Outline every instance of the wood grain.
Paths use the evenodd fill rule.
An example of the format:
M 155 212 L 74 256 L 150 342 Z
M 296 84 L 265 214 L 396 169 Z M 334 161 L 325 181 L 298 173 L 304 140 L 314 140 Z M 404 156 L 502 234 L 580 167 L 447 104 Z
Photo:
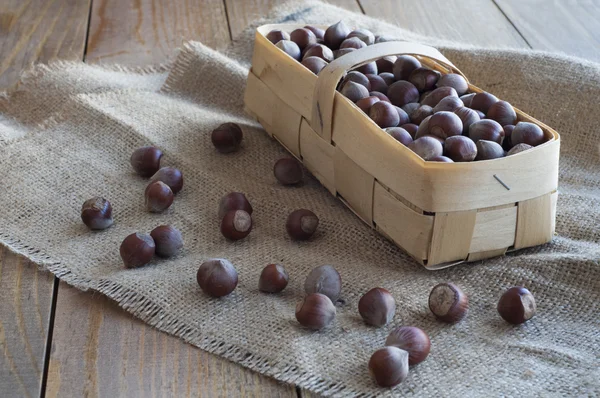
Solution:
M 41 378 L 44 367 L 44 359 L 52 298 L 54 277 L 50 273 L 39 272 L 36 266 L 22 257 L 9 252 L 6 248 L 0 246 L 0 304 L 0 375 L 0 389 L 2 397 L 36 397 L 40 395 Z
M 8 88 L 18 81 L 20 74 L 34 62 L 47 62 L 54 59 L 73 60 L 81 60 L 84 48 L 90 0 L 2 0 L 0 4 L 0 55 L 0 90 Z
M 174 50 L 188 40 L 198 40 L 211 47 L 218 48 L 227 44 L 230 40 L 225 9 L 223 0 L 94 0 L 92 10 L 86 58 L 86 62 L 103 63 L 118 63 L 126 65 L 143 65 L 163 63 L 173 56 Z
M 575 0 L 551 0 L 495 0 L 495 2 L 534 49 L 562 52 L 600 62 L 600 2 L 596 0 L 579 1 Z
M 181 340 L 152 328 L 123 311 L 113 302 L 101 295 L 80 291 L 61 282 L 57 305 L 47 390 L 47 397 L 83 396 L 90 397 L 150 397 L 161 396 L 168 397 L 191 396 L 226 397 L 242 396 L 251 397 L 296 397 L 295 388 L 253 372 L 187 344 Z
M 359 0 L 367 15 L 379 18 L 388 21 L 408 30 L 422 34 L 470 44 L 488 47 L 509 47 L 526 48 L 527 44 L 511 24 L 497 7 L 492 0 L 431 0 L 425 1 L 403 0 L 389 0 L 385 1 L 373 0 Z

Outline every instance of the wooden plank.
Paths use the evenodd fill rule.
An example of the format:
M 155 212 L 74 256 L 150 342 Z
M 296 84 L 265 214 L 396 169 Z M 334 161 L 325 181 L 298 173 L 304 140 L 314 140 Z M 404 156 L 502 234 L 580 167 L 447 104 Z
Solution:
M 469 254 L 469 250 L 475 226 L 477 210 L 467 211 L 442 213 L 436 213 L 433 228 L 430 250 L 428 258 L 428 266 L 433 266 L 452 261 L 465 260 Z
M 237 396 L 264 397 L 296 397 L 295 387 L 280 384 L 276 381 L 198 349 L 177 338 L 158 331 L 121 310 L 116 304 L 103 296 L 80 291 L 61 282 L 57 303 L 47 390 L 47 397 L 80 396 L 126 397 L 186 396 L 232 397 Z
M 118 63 L 128 65 L 143 65 L 161 63 L 174 56 L 174 50 L 188 40 L 198 40 L 211 47 L 218 48 L 228 44 L 230 40 L 225 9 L 222 0 L 137 0 L 133 1 L 113 0 L 94 0 L 90 22 L 90 28 L 86 58 L 86 62 L 103 63 Z
M 334 154 L 336 148 L 326 141 L 319 137 L 315 131 L 310 127 L 305 119 L 302 119 L 300 130 L 300 152 L 302 157 L 302 161 L 304 165 L 321 183 L 325 187 L 334 195 L 336 194 L 335 183 Z
M 527 41 L 532 48 L 541 50 L 558 51 L 596 61 L 600 61 L 600 1 L 578 1 L 516 0 L 494 0 L 498 6 L 510 20 Z
M 373 197 L 375 180 L 372 175 L 368 174 L 340 150 L 336 149 L 334 156 L 334 175 L 336 191 L 347 204 L 351 210 L 365 222 L 369 225 L 373 227 Z
M 11 253 L 5 248 L 0 246 L 0 321 L 0 389 L 2 397 L 39 397 L 42 375 L 44 368 L 44 358 L 52 299 L 54 277 L 49 273 L 38 271 L 37 267 L 24 258 Z
M 502 249 L 500 249 L 481 252 L 478 252 L 470 253 L 466 261 L 469 262 L 479 261 L 482 260 L 495 257 L 502 256 L 506 253 L 506 248 Z
M 487 211 L 481 211 L 477 213 L 475 223 L 472 239 L 470 243 L 469 253 L 482 252 L 507 248 L 513 246 L 515 239 L 517 219 L 517 206 L 513 206 L 506 208 Z
M 46 62 L 57 59 L 72 60 L 81 60 L 84 48 L 90 0 L 3 0 L 0 5 L 0 82 L 0 90 L 5 89 L 16 83 L 23 70 L 28 68 L 33 62 Z
M 543 244 L 548 242 L 553 238 L 555 224 L 556 192 L 545 195 L 518 203 L 517 224 L 516 237 L 514 247 L 516 249 L 530 247 Z
M 497 7 L 492 0 L 431 0 L 425 1 L 403 0 L 359 0 L 367 15 L 382 19 L 416 33 L 487 47 L 507 47 L 528 48 L 527 43 L 520 35 Z

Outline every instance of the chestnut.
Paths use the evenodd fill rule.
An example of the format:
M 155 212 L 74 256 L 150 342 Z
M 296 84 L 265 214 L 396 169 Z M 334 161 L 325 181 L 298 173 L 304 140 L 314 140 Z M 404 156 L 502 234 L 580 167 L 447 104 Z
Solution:
M 325 31 L 324 30 L 314 26 L 308 25 L 306 26 L 304 26 L 304 28 L 309 30 L 315 35 L 318 40 L 323 40 Z
M 126 268 L 135 268 L 143 266 L 149 263 L 152 259 L 155 253 L 155 243 L 150 235 L 137 233 L 130 234 L 122 242 L 120 248 L 120 255 Z
M 302 167 L 299 161 L 298 162 L 295 158 L 288 157 L 282 158 L 277 161 L 274 166 L 274 175 L 277 180 L 283 185 L 294 185 L 302 182 L 303 178 L 303 172 Z
M 418 128 L 419 127 L 415 124 L 411 123 L 406 123 L 408 124 L 401 125 L 399 126 L 408 132 L 413 139 L 415 138 Z
M 363 48 L 367 46 L 367 44 L 358 38 L 357 37 L 353 37 L 351 38 L 346 38 L 340 45 L 339 49 L 350 48 L 359 49 Z
M 466 94 L 459 97 L 462 101 L 465 107 L 470 107 L 473 97 L 477 94 L 475 93 L 468 93 L 470 94 Z
M 338 49 L 341 44 L 346 38 L 351 31 L 344 23 L 342 20 L 332 25 L 327 28 L 324 35 L 324 42 L 330 49 L 334 50 Z
M 109 201 L 101 197 L 95 197 L 85 201 L 82 206 L 81 211 L 81 218 L 84 224 L 89 228 L 93 230 L 102 230 L 108 228 L 113 224 L 112 211 L 112 207 Z
M 413 142 L 413 139 L 411 135 L 405 128 L 397 127 L 388 127 L 390 128 L 385 128 L 384 131 L 385 131 L 396 140 L 406 146 Z
M 421 100 L 421 104 L 430 106 L 434 107 L 444 98 L 449 96 L 458 97 L 457 92 L 451 87 L 439 87 L 435 89 Z
M 393 67 L 392 72 L 394 75 L 396 80 L 407 80 L 412 72 L 417 68 L 422 67 L 420 61 L 414 57 L 409 55 L 399 55 L 396 60 Z
M 365 74 L 378 74 L 378 71 L 377 66 L 375 61 L 368 63 L 357 68 L 356 70 L 357 70 Z
M 145 146 L 137 149 L 131 154 L 130 163 L 137 174 L 143 177 L 150 177 L 160 169 L 160 161 L 163 155 L 161 150 L 152 146 Z
M 504 150 L 501 145 L 494 141 L 483 140 L 479 140 L 476 144 L 477 150 L 477 154 L 475 160 L 488 160 L 505 157 Z
M 202 263 L 197 272 L 197 282 L 202 290 L 207 294 L 213 297 L 222 297 L 230 294 L 236 287 L 238 283 L 238 275 L 236 270 L 232 263 L 225 259 L 214 258 L 216 259 L 209 259 Z
M 418 126 L 417 132 L 415 138 L 419 138 L 423 136 L 430 135 L 429 132 L 429 123 L 431 119 L 432 115 L 428 116 L 424 119 L 421 122 Z
M 391 321 L 395 314 L 396 306 L 394 298 L 388 290 L 381 288 L 373 288 L 363 295 L 358 302 L 358 309 L 361 316 L 366 323 L 370 325 L 379 327 L 387 324 Z
M 489 119 L 485 119 L 479 121 L 472 124 L 469 128 L 468 136 L 476 143 L 481 139 L 485 140 L 494 141 L 499 144 L 503 144 L 502 143 L 504 136 L 504 131 L 501 125 L 497 122 L 493 120 Z
M 379 97 L 373 96 L 368 96 L 370 97 L 363 98 L 357 101 L 356 104 L 362 111 L 368 114 L 371 107 L 376 103 L 380 101 Z
M 470 138 L 460 135 L 455 136 L 449 137 L 445 140 L 444 147 L 444 155 L 449 158 L 456 162 L 467 162 L 472 161 L 476 158 L 477 154 L 477 146 Z
M 452 136 L 461 135 L 463 130 L 462 120 L 453 112 L 441 111 L 440 112 L 434 113 L 429 120 L 428 125 L 428 134 L 430 134 L 445 139 Z
M 521 143 L 514 146 L 508 151 L 507 156 L 514 155 L 521 152 L 526 151 L 533 148 L 533 146 L 523 143 Z
M 401 108 L 394 105 L 393 106 L 397 112 L 399 117 L 399 121 L 398 125 L 408 124 L 410 122 L 410 118 L 408 114 Z
M 513 145 L 517 145 L 523 143 L 533 146 L 541 145 L 545 140 L 544 132 L 539 126 L 533 123 L 527 122 L 520 122 L 516 124 L 516 125 L 511 135 L 511 140 Z
M 294 59 L 298 61 L 301 59 L 301 50 L 299 46 L 294 42 L 290 40 L 281 40 L 275 44 L 278 48 Z
M 380 66 L 380 62 L 379 61 L 384 59 L 388 57 L 385 57 L 375 62 L 378 64 L 379 76 L 383 79 L 387 86 L 388 86 L 395 82 L 395 79 L 393 73 L 387 72 L 383 72 L 381 71 L 387 69 L 384 63 L 384 66 Z
M 426 359 L 430 351 L 431 344 L 428 335 L 420 328 L 412 326 L 402 326 L 393 329 L 387 338 L 385 344 L 387 346 L 394 346 L 406 351 L 407 351 L 409 356 L 408 361 L 411 366 L 420 363 Z
M 173 194 L 177 194 L 182 189 L 183 185 L 183 177 L 181 172 L 179 169 L 172 167 L 162 167 L 150 178 L 150 182 L 161 181 L 170 187 L 173 193 Z
M 211 140 L 216 149 L 221 153 L 227 153 L 236 152 L 240 148 L 243 137 L 243 133 L 240 127 L 234 123 L 225 123 L 220 125 L 212 131 Z
M 472 99 L 470 108 L 478 110 L 486 114 L 491 106 L 495 103 L 498 102 L 498 98 L 491 94 L 486 92 L 477 93 Z
M 314 33 L 310 30 L 305 28 L 300 28 L 291 32 L 290 36 L 290 40 L 297 44 L 301 51 L 308 46 L 317 43 L 317 38 Z
M 312 211 L 305 209 L 299 209 L 292 212 L 288 217 L 286 223 L 286 231 L 291 238 L 295 240 L 308 240 L 313 235 L 317 228 L 319 223 L 319 219 Z
M 512 324 L 521 324 L 532 318 L 536 311 L 536 306 L 534 298 L 530 291 L 523 287 L 517 286 L 509 289 L 503 294 L 498 302 L 497 309 L 501 317 L 506 321 Z
M 400 121 L 399 114 L 392 104 L 384 101 L 379 101 L 374 104 L 369 111 L 369 116 L 380 128 L 394 127 L 398 125 Z
M 515 127 L 514 125 L 505 125 L 504 127 L 503 125 L 504 135 L 504 139 L 502 144 L 503 148 L 507 151 L 511 149 L 512 145 L 512 133 Z
M 239 240 L 248 236 L 252 228 L 252 219 L 250 214 L 243 210 L 231 210 L 225 214 L 221 222 L 220 230 L 224 237 L 231 240 Z
M 354 48 L 342 48 L 344 49 L 339 49 L 332 52 L 334 59 L 336 59 L 351 52 L 356 51 L 356 49 Z
M 485 119 L 485 113 L 479 110 L 475 110 L 480 118 L 480 119 L 484 120 L 482 119 Z
M 415 86 L 411 83 L 407 81 L 397 81 L 388 87 L 387 95 L 389 98 L 392 104 L 401 107 L 409 103 L 418 102 L 419 98 L 419 92 Z
M 415 102 L 413 103 L 409 103 L 402 106 L 402 109 L 409 115 L 414 111 L 422 106 L 419 103 Z
M 459 108 L 454 110 L 454 112 L 461 120 L 463 124 L 463 129 L 462 134 L 468 137 L 468 132 L 471 125 L 476 122 L 480 121 L 481 119 L 477 112 L 465 106 Z M 449 98 L 454 98 L 453 96 Z
M 309 56 L 311 57 L 304 58 L 301 63 L 308 69 L 313 73 L 317 76 L 321 70 L 328 64 L 326 61 L 321 58 L 313 56 Z
M 391 81 L 385 81 L 389 85 L 395 81 L 393 74 L 393 66 L 397 58 L 396 56 L 385 56 L 375 61 L 377 66 L 378 71 L 380 76 L 384 73 L 391 75 Z M 388 78 L 387 74 L 385 78 Z
M 388 89 L 388 85 L 386 83 L 383 78 L 378 75 L 370 74 L 366 75 L 370 83 L 371 88 L 370 91 L 375 91 L 380 92 L 384 94 L 386 94 Z
M 289 277 L 288 273 L 282 265 L 276 264 L 268 264 L 262 271 L 259 280 L 259 291 L 267 293 L 278 293 L 285 289 L 288 283 Z
M 437 156 L 432 158 L 428 160 L 432 162 L 439 162 L 451 163 L 455 162 L 451 159 L 445 156 Z
M 361 99 L 369 96 L 369 92 L 366 87 L 360 84 L 356 83 L 352 81 L 348 81 L 341 88 L 340 92 L 352 102 L 356 102 Z
M 487 113 L 487 118 L 494 120 L 502 126 L 509 125 L 514 125 L 517 120 L 517 116 L 515 111 L 511 104 L 505 101 L 500 100 L 491 105 Z
M 161 181 L 150 182 L 145 191 L 145 206 L 148 211 L 153 212 L 161 212 L 169 208 L 173 202 L 174 196 L 172 191 L 169 186 Z
M 375 43 L 375 38 L 374 34 L 370 31 L 366 29 L 356 29 L 348 34 L 346 38 L 357 38 L 364 42 L 367 46 Z
M 433 288 L 429 297 L 429 307 L 431 311 L 439 320 L 450 323 L 455 323 L 461 320 L 466 316 L 468 309 L 468 298 L 462 291 L 462 290 L 452 283 L 440 283 Z
M 433 109 L 433 113 L 436 113 L 442 111 L 454 112 L 458 109 L 464 107 L 463 102 L 458 98 L 453 96 L 449 96 L 442 99 Z
M 163 257 L 171 257 L 176 255 L 180 251 L 183 246 L 183 239 L 180 231 L 172 226 L 166 225 L 162 225 L 153 229 L 150 234 L 155 244 L 155 251 L 158 256 Z
M 218 215 L 219 219 L 222 219 L 226 213 L 232 210 L 243 210 L 251 215 L 253 213 L 253 209 L 250 203 L 244 194 L 239 192 L 232 192 L 222 197 L 219 203 L 218 211 Z
M 370 374 L 375 380 L 378 385 L 382 387 L 393 387 L 403 382 L 408 377 L 409 369 L 409 352 L 393 346 L 389 346 L 377 350 L 371 357 L 368 364 Z
M 357 71 L 351 71 L 346 74 L 346 75 L 342 81 L 341 86 L 340 84 L 341 89 L 347 82 L 351 81 L 359 84 L 364 86 L 368 91 L 372 91 L 371 89 L 371 85 L 370 81 L 368 77 L 362 73 Z
M 422 105 L 412 112 L 409 115 L 411 122 L 415 124 L 420 125 L 424 119 L 432 115 L 433 115 L 433 108 L 427 105 Z
M 389 103 L 391 103 L 390 99 L 384 94 L 376 91 L 373 91 L 369 92 L 370 97 L 371 96 L 374 96 L 381 100 L 382 101 Z
M 324 328 L 330 324 L 334 319 L 336 315 L 336 308 L 330 299 L 325 295 L 317 293 L 313 293 L 306 296 L 302 301 L 297 303 L 295 311 L 295 315 L 298 322 L 303 326 L 313 330 L 319 330 Z
M 464 77 L 459 74 L 452 73 L 446 74 L 441 76 L 437 83 L 437 87 L 452 87 L 456 91 L 459 96 L 463 96 L 468 90 L 468 84 Z
M 321 44 L 316 44 L 312 46 L 304 53 L 303 58 L 307 58 L 313 56 L 319 57 L 328 62 L 334 61 L 334 55 L 331 49 Z
M 266 38 L 274 44 L 282 40 L 290 40 L 290 36 L 287 32 L 277 29 L 269 32 L 266 36 Z
M 331 301 L 335 303 L 339 297 L 341 292 L 341 278 L 337 270 L 332 265 L 323 265 L 315 268 L 310 272 L 305 281 L 304 288 L 306 294 L 316 293 L 320 293 L 328 297 Z
M 421 93 L 419 99 L 419 103 L 422 103 L 423 101 L 433 90 L 429 90 Z
M 410 149 L 419 156 L 426 161 L 439 156 L 443 155 L 443 146 L 439 141 L 434 138 L 425 136 L 416 139 L 406 147 Z
M 423 67 L 421 67 L 412 71 L 409 76 L 408 81 L 412 83 L 420 92 L 431 90 L 434 88 L 437 82 L 440 77 L 440 73 L 431 69 Z

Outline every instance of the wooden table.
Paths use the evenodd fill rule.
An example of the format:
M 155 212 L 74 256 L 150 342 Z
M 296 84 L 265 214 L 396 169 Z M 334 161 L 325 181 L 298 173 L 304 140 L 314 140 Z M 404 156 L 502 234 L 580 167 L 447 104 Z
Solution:
M 3 397 L 72 396 L 204 396 L 309 397 L 309 393 L 282 384 L 195 348 L 143 324 L 99 294 L 79 292 L 24 259 L 0 247 L 0 393 Z M 281 1 L 273 0 L 2 0 L 0 6 L 0 89 L 5 89 L 16 82 L 21 71 L 34 62 L 46 62 L 54 59 L 77 60 L 93 63 L 149 64 L 163 62 L 186 39 L 198 40 L 217 49 L 225 46 L 250 22 Z M 483 46 L 504 46 L 564 52 L 600 62 L 600 1 L 554 0 L 431 0 L 422 2 L 411 0 L 329 0 L 339 6 L 393 22 L 420 33 L 444 37 Z

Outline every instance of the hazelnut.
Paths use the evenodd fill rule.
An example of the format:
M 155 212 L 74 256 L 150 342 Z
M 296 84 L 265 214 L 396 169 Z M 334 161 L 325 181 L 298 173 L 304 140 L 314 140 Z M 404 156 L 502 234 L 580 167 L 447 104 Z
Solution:
M 150 182 L 161 181 L 170 187 L 173 193 L 173 194 L 177 194 L 182 189 L 183 185 L 183 177 L 181 172 L 179 169 L 172 167 L 162 167 L 151 177 Z
M 112 211 L 112 207 L 109 201 L 101 197 L 95 197 L 85 201 L 82 206 L 81 213 L 81 218 L 84 224 L 89 228 L 93 230 L 102 230 L 108 228 L 113 224 Z
M 303 50 L 302 48 L 301 55 L 301 59 L 305 59 L 306 57 L 306 53 L 312 48 L 318 45 L 320 43 L 314 43 L 307 45 Z
M 399 125 L 401 125 L 406 124 L 410 122 L 410 118 L 408 114 L 401 108 L 394 105 L 393 106 L 397 111 L 399 118 Z
M 431 344 L 428 335 L 420 328 L 412 326 L 403 326 L 393 329 L 386 340 L 385 345 L 388 346 L 394 346 L 403 350 L 407 351 L 409 356 L 408 361 L 411 366 L 420 363 L 426 359 L 430 351 Z
M 125 238 L 121 244 L 120 249 L 120 255 L 126 268 L 135 268 L 143 266 L 149 263 L 152 259 L 155 253 L 155 243 L 150 235 L 137 233 L 133 233 Z
M 225 123 L 222 124 L 212 131 L 211 140 L 216 149 L 221 153 L 229 153 L 239 151 L 243 137 L 243 133 L 240 127 L 234 123 Z
M 232 210 L 243 210 L 251 215 L 253 211 L 253 208 L 244 194 L 239 192 L 232 192 L 222 197 L 219 203 L 218 214 L 219 219 L 222 219 L 226 213 Z
M 303 172 L 301 164 L 295 158 L 285 157 L 287 158 L 282 158 L 277 161 L 274 166 L 274 174 L 276 179 L 283 185 L 294 185 L 302 182 L 303 178 Z
M 491 94 L 486 92 L 481 93 L 477 93 L 473 98 L 471 102 L 471 108 L 482 112 L 486 114 L 491 106 L 495 103 L 498 102 L 498 98 Z
M 341 283 L 342 283 L 340 275 L 334 267 L 330 265 L 323 265 L 315 268 L 310 272 L 305 281 L 304 288 L 306 294 L 319 293 L 328 297 L 332 302 L 336 302 L 340 295 L 341 291 Z
M 269 32 L 266 36 L 266 38 L 274 44 L 282 40 L 290 40 L 290 36 L 287 32 L 277 29 Z
M 393 73 L 387 72 L 382 72 L 382 70 L 386 69 L 385 64 L 383 65 L 385 66 L 380 66 L 380 60 L 376 61 L 377 65 L 378 65 L 379 75 L 384 81 L 386 84 L 388 86 L 395 82 L 395 79 Z M 381 59 L 384 59 L 388 57 L 385 57 Z
M 411 122 L 415 124 L 420 125 L 424 119 L 432 115 L 433 115 L 433 108 L 429 106 L 425 105 L 421 105 L 423 106 L 420 106 L 415 110 L 409 114 Z
M 419 99 L 419 103 L 422 103 L 423 101 L 433 90 L 429 90 L 421 93 Z
M 161 212 L 169 208 L 173 202 L 174 196 L 172 191 L 169 186 L 161 181 L 150 182 L 145 191 L 145 206 L 148 211 L 153 212 Z
M 331 49 L 321 44 L 316 44 L 309 49 L 304 53 L 303 58 L 307 58 L 313 56 L 319 57 L 328 62 L 334 61 L 334 56 Z
M 369 96 L 369 91 L 363 85 L 356 83 L 352 81 L 348 81 L 341 88 L 340 92 L 352 102 L 356 102 L 361 99 Z
M 463 129 L 462 134 L 468 137 L 468 132 L 471 125 L 476 122 L 480 121 L 481 119 L 477 112 L 465 106 L 459 108 L 454 110 L 454 112 L 461 120 L 463 124 Z M 454 98 L 453 96 L 448 98 Z
M 479 140 L 476 144 L 477 150 L 477 155 L 475 160 L 488 160 L 505 157 L 504 150 L 501 145 L 494 141 L 483 140 Z
M 312 44 L 317 44 L 317 38 L 314 33 L 310 30 L 305 28 L 300 28 L 291 32 L 290 36 L 290 40 L 297 44 L 301 51 L 308 46 Z
M 183 239 L 180 231 L 171 226 L 165 225 L 161 225 L 151 231 L 150 235 L 154 241 L 156 254 L 161 257 L 171 257 L 176 255 L 180 251 L 183 246 Z
M 265 267 L 261 273 L 259 280 L 259 291 L 267 293 L 278 293 L 285 289 L 288 283 L 289 277 L 288 273 L 282 265 L 276 264 L 270 264 Z
M 370 97 L 363 98 L 357 101 L 356 104 L 362 111 L 368 114 L 370 109 L 372 105 L 380 101 L 379 97 L 373 96 L 368 96 Z
M 378 74 L 378 71 L 377 66 L 375 61 L 368 63 L 357 68 L 356 70 L 357 70 L 365 74 Z
M 394 138 L 396 140 L 406 146 L 413 142 L 413 139 L 411 135 L 408 131 L 403 128 L 399 127 L 388 127 L 390 128 L 385 128 L 384 131 Z
M 477 146 L 470 138 L 460 135 L 455 136 L 449 137 L 445 140 L 444 149 L 444 155 L 450 158 L 455 162 L 467 162 L 471 161 L 475 159 L 477 155 Z
M 504 139 L 502 144 L 503 148 L 507 151 L 511 149 L 512 145 L 512 133 L 515 127 L 514 125 L 505 125 L 504 127 L 503 125 L 504 135 Z
M 406 113 L 410 115 L 410 114 L 421 106 L 420 104 L 415 102 L 416 103 L 411 103 L 405 104 L 402 108 Z
M 353 38 L 355 37 L 359 39 L 364 42 L 367 46 L 375 43 L 375 38 L 374 34 L 370 31 L 366 29 L 356 29 L 348 34 L 346 38 Z
M 440 77 L 440 73 L 436 71 L 424 67 L 420 67 L 412 71 L 409 77 L 408 81 L 412 83 L 420 92 L 425 91 L 432 90 L 435 86 L 437 82 Z
M 394 298 L 388 290 L 381 288 L 373 288 L 361 297 L 358 303 L 358 309 L 361 316 L 366 323 L 370 325 L 379 327 L 387 324 L 391 321 L 395 314 L 396 306 Z
M 435 136 L 445 139 L 451 136 L 461 135 L 462 133 L 463 127 L 461 119 L 453 112 L 441 111 L 432 115 L 428 123 L 428 133 Z
M 468 90 L 468 84 L 464 77 L 459 74 L 449 73 L 451 74 L 446 74 L 441 76 L 437 83 L 437 87 L 452 87 L 456 91 L 459 96 L 463 96 Z
M 411 83 L 407 81 L 397 81 L 390 86 L 389 85 L 387 94 L 391 102 L 395 105 L 401 107 L 409 103 L 418 102 L 419 98 L 419 92 L 415 86 Z
M 482 119 L 485 119 L 485 113 L 481 112 L 483 111 L 475 110 L 480 118 L 480 119 L 484 120 Z
M 439 87 L 434 90 L 421 100 L 421 105 L 428 105 L 434 107 L 444 98 L 449 96 L 458 97 L 457 92 L 451 87 Z
M 324 30 L 314 26 L 308 25 L 306 26 L 304 26 L 304 28 L 309 30 L 315 35 L 317 39 L 321 40 L 325 39 L 324 38 L 325 31 Z
M 429 115 L 431 116 L 428 116 L 424 119 L 421 122 L 418 126 L 417 132 L 415 138 L 419 138 L 423 136 L 429 135 L 429 123 L 433 115 Z
M 371 357 L 368 364 L 370 374 L 375 380 L 378 385 L 382 387 L 393 387 L 403 382 L 408 377 L 409 369 L 409 352 L 393 346 L 389 346 L 377 350 Z
M 462 290 L 452 283 L 440 283 L 433 288 L 429 297 L 429 307 L 431 311 L 439 320 L 450 323 L 455 323 L 461 320 L 466 316 L 468 309 L 468 298 L 462 291 Z
M 160 169 L 160 161 L 163 155 L 161 150 L 152 146 L 145 146 L 137 149 L 131 154 L 130 163 L 137 174 L 143 177 L 150 177 Z
M 343 21 L 340 21 L 328 27 L 325 32 L 324 37 L 324 42 L 327 46 L 333 50 L 338 49 L 341 44 L 346 38 L 351 31 L 344 23 Z
M 429 160 L 432 158 L 440 156 L 443 154 L 443 147 L 441 143 L 434 138 L 425 136 L 419 138 L 415 140 L 407 146 L 410 149 L 424 160 Z
M 443 111 L 454 112 L 458 109 L 464 107 L 462 100 L 456 97 L 450 96 L 442 99 L 433 109 L 433 113 L 435 113 Z
M 346 38 L 341 44 L 339 48 L 339 49 L 350 48 L 359 49 L 363 48 L 367 46 L 367 44 L 358 38 L 357 37 L 354 37 L 350 38 Z
M 308 240 L 313 235 L 317 228 L 319 223 L 319 219 L 312 211 L 305 209 L 300 209 L 292 212 L 288 217 L 286 223 L 286 231 L 291 238 L 295 240 Z
M 536 311 L 536 306 L 534 298 L 530 291 L 523 287 L 517 286 L 509 289 L 503 294 L 498 302 L 497 309 L 501 317 L 506 321 L 512 324 L 521 324 L 532 318 Z
M 371 88 L 370 91 L 375 91 L 380 92 L 384 94 L 386 94 L 388 89 L 388 85 L 386 83 L 383 78 L 378 75 L 370 74 L 366 75 L 370 83 Z
M 389 103 L 391 103 L 390 99 L 384 94 L 376 91 L 373 91 L 369 92 L 370 97 L 371 96 L 374 96 L 381 100 L 382 101 Z
M 488 119 L 484 119 L 479 121 L 472 124 L 469 128 L 468 136 L 476 143 L 481 139 L 485 140 L 494 141 L 499 144 L 503 144 L 502 143 L 504 136 L 504 131 L 501 125 L 497 122 L 493 120 Z
M 379 101 L 372 106 L 369 112 L 369 116 L 379 127 L 383 128 L 390 127 L 394 127 L 398 125 L 400 120 L 399 115 L 394 106 L 387 102 L 383 101 Z
M 348 73 L 347 73 L 342 82 L 340 86 L 342 88 L 347 82 L 351 81 L 359 84 L 365 87 L 368 91 L 372 91 L 371 89 L 371 85 L 370 81 L 368 77 L 362 73 L 357 71 L 352 71 Z
M 514 146 L 508 151 L 507 156 L 514 155 L 521 152 L 526 151 L 533 148 L 534 147 L 528 144 L 521 143 Z
M 451 159 L 445 156 L 437 156 L 432 158 L 428 160 L 432 162 L 439 162 L 451 163 L 455 162 Z
M 487 118 L 497 121 L 501 126 L 509 125 L 513 125 L 517 122 L 517 117 L 516 113 L 514 109 L 510 103 L 501 100 L 491 105 L 487 113 Z
M 301 58 L 301 50 L 299 46 L 294 42 L 290 40 L 281 40 L 274 45 L 294 59 L 299 61 Z
M 527 122 L 520 122 L 516 124 L 516 125 L 511 135 L 511 140 L 513 145 L 517 145 L 523 143 L 533 146 L 541 145 L 545 140 L 544 133 L 542 129 L 537 125 L 533 123 Z
M 342 48 L 344 49 L 340 49 L 333 51 L 333 55 L 334 59 L 336 59 L 344 55 L 352 52 L 357 50 L 354 48 Z
M 413 71 L 421 66 L 419 60 L 412 56 L 408 55 L 401 55 L 397 57 L 392 70 L 396 80 L 408 80 L 409 76 Z
M 334 319 L 336 315 L 336 309 L 334 305 L 328 297 L 322 294 L 314 293 L 305 297 L 302 301 L 297 303 L 295 311 L 296 320 L 302 325 L 312 330 L 319 330 L 324 328 L 330 324 Z
M 411 123 L 406 123 L 408 124 L 401 125 L 399 126 L 408 132 L 411 136 L 414 139 L 416 135 L 418 128 L 419 127 L 415 124 Z
M 467 94 L 460 96 L 461 101 L 462 100 L 465 107 L 470 107 L 472 102 L 473 97 L 477 94 L 475 93 L 470 93 L 468 94 Z
M 327 66 L 327 62 L 321 58 L 313 56 L 309 56 L 311 57 L 304 58 L 301 63 L 308 69 L 313 73 L 317 76 L 321 70 L 326 66 Z
M 230 294 L 236 287 L 238 283 L 238 275 L 232 263 L 225 259 L 210 259 L 202 263 L 197 272 L 197 281 L 201 289 L 207 294 L 213 297 L 222 297 Z
M 239 240 L 248 236 L 252 228 L 252 219 L 250 214 L 243 210 L 231 210 L 225 214 L 221 222 L 221 226 L 220 227 L 222 235 L 226 238 L 232 240 Z

